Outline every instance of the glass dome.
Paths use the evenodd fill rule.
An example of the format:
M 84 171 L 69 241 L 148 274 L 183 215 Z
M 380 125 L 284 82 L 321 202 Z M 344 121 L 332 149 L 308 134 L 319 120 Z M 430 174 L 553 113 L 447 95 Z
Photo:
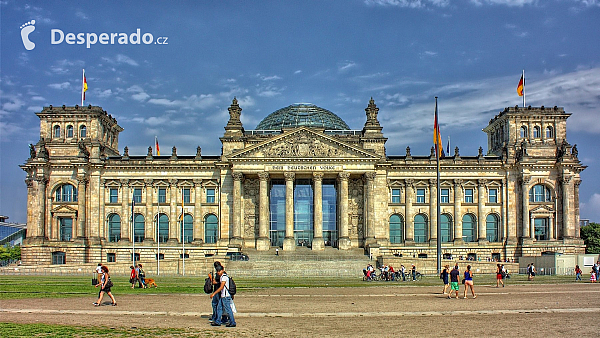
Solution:
M 280 130 L 284 128 L 289 128 L 305 126 L 309 127 L 322 128 L 326 130 L 349 130 L 348 125 L 339 117 L 330 111 L 319 107 L 315 105 L 306 103 L 301 103 L 292 105 L 280 109 L 272 113 L 265 118 L 257 125 L 256 130 Z

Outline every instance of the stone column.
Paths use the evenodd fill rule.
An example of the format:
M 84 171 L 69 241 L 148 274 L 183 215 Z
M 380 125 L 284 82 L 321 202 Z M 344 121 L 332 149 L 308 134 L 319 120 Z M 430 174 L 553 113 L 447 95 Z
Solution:
M 285 218 L 286 222 L 285 231 L 285 235 L 283 249 L 287 251 L 288 250 L 295 250 L 294 229 L 294 187 L 295 173 L 291 172 L 285 172 L 284 175 L 286 183 L 286 214 Z
M 430 246 L 437 246 L 437 226 L 438 228 L 437 219 L 437 179 L 429 179 L 430 205 L 430 221 L 429 236 L 430 240 L 429 242 Z
M 148 241 L 153 242 L 153 238 L 155 237 L 156 233 L 154 226 L 155 222 L 154 222 L 153 199 L 153 188 L 152 184 L 154 179 L 144 179 L 145 191 L 146 189 L 145 208 L 146 212 L 145 219 L 145 228 L 144 241 Z
M 582 181 L 579 179 L 574 181 L 574 209 L 575 207 L 574 214 L 574 218 L 575 216 L 574 222 L 575 228 L 574 237 L 576 238 L 580 238 L 580 213 L 579 188 Z
M 322 190 L 322 180 L 324 176 L 322 172 L 314 172 L 313 175 L 314 188 L 313 197 L 314 219 L 314 232 L 312 244 L 312 250 L 324 250 L 323 227 Z
M 501 203 L 501 227 L 502 231 L 499 235 L 499 239 L 502 239 L 503 242 L 508 239 L 507 207 L 508 202 L 505 198 L 508 188 L 507 181 L 504 177 L 502 180 L 502 185 L 499 194 L 498 198 L 500 198 Z
M 78 240 L 84 240 L 86 236 L 85 230 L 86 220 L 86 193 L 87 195 L 86 188 L 87 178 L 82 175 L 77 176 L 78 186 L 78 204 L 77 225 L 78 223 L 77 229 L 77 233 L 76 235 Z
M 45 226 L 46 222 L 46 196 L 47 186 L 48 180 L 43 176 L 36 176 L 35 179 L 37 186 L 37 199 L 36 203 L 38 212 L 36 216 L 36 222 L 35 226 L 37 229 L 37 236 L 43 239 L 49 239 L 51 234 L 47 231 Z
M 340 219 L 339 229 L 340 233 L 339 242 L 339 249 L 344 250 L 348 250 L 351 246 L 351 242 L 349 238 L 348 205 L 348 180 L 351 174 L 347 172 L 342 172 L 338 174 L 339 178 L 340 186 L 339 199 L 340 207 L 339 211 Z
M 170 203 L 169 207 L 169 229 L 168 244 L 173 245 L 178 244 L 178 238 L 177 234 L 178 232 L 177 201 L 177 179 L 169 179 L 169 199 Z
M 366 210 L 367 218 L 366 236 L 365 243 L 367 245 L 375 243 L 375 207 L 374 203 L 375 199 L 374 192 L 374 181 L 376 176 L 376 172 L 365 172 L 365 178 L 367 201 L 367 206 Z
M 414 186 L 413 188 L 414 180 L 412 179 L 406 179 L 405 182 L 405 226 L 406 229 L 405 242 L 406 245 L 414 245 L 414 220 L 412 214 L 412 206 L 413 200 Z
M 204 236 L 201 205 L 202 201 L 202 179 L 193 179 L 194 189 L 194 209 L 193 232 L 193 243 L 198 244 L 202 244 Z
M 259 180 L 259 237 L 256 241 L 256 249 L 261 251 L 265 251 L 270 249 L 269 229 L 269 205 L 268 190 L 269 172 L 262 172 L 258 174 Z
M 129 225 L 130 221 L 128 200 L 129 194 L 129 179 L 120 179 L 121 189 L 121 241 L 130 241 L 130 230 Z
M 477 183 L 478 197 L 478 242 L 482 244 L 487 244 L 486 229 L 486 219 L 484 207 L 485 205 L 485 188 L 487 181 L 486 179 L 479 179 Z
M 530 227 L 529 204 L 529 190 L 528 185 L 531 177 L 523 175 L 521 183 L 522 197 L 522 236 L 520 237 L 527 238 L 534 238 L 534 234 L 531 234 Z
M 549 236 L 549 240 L 555 240 L 554 222 L 554 217 L 552 216 L 548 218 L 549 224 L 548 223 Z
M 561 180 L 562 194 L 562 201 L 563 223 L 563 233 L 565 239 L 570 239 L 575 237 L 575 227 L 570 220 L 571 207 L 570 206 L 570 196 L 571 194 L 570 183 L 572 176 L 564 175 Z
M 99 194 L 99 219 L 100 223 L 98 231 L 98 235 L 100 239 L 106 241 L 107 237 L 106 232 L 107 232 L 106 219 L 105 207 L 106 201 L 106 179 L 100 179 Z
M 241 229 L 241 214 L 242 210 L 241 189 L 243 177 L 243 173 L 239 172 L 232 172 L 233 180 L 233 198 L 232 225 L 232 234 L 233 238 L 230 240 L 230 244 L 240 246 L 240 248 L 242 244 Z
M 462 231 L 463 233 L 462 220 L 462 212 L 461 208 L 462 202 L 462 185 L 463 179 L 455 179 L 454 182 L 454 244 L 462 245 L 464 243 L 463 236 Z

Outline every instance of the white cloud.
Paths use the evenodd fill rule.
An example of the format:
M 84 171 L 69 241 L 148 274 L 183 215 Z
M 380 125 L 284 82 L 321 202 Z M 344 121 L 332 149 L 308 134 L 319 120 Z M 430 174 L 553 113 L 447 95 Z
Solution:
M 40 96 L 33 96 L 32 95 L 31 100 L 36 101 L 45 101 L 46 99 L 44 97 Z
M 274 76 L 263 76 L 261 79 L 264 81 L 270 81 L 277 80 L 281 80 L 282 78 L 276 75 L 272 75 Z
M 150 98 L 150 95 L 145 92 L 139 85 L 134 85 L 130 87 L 126 90 L 126 91 L 130 93 L 133 93 L 131 97 L 135 100 L 138 101 L 142 102 Z
M 18 98 L 14 97 L 9 101 L 2 104 L 2 109 L 8 111 L 15 111 L 20 109 L 24 104 L 24 102 Z
M 117 54 L 114 58 L 106 57 L 101 57 L 103 58 L 101 59 L 110 64 L 127 64 L 133 66 L 139 66 L 139 63 L 133 59 L 125 55 L 121 54 Z
M 594 193 L 587 202 L 580 201 L 580 210 L 581 208 L 580 217 L 583 219 L 590 219 L 591 222 L 600 222 L 600 193 Z
M 414 8 L 421 8 L 429 6 L 441 7 L 445 7 L 450 4 L 450 0 L 364 0 L 365 4 L 369 5 L 392 6 Z
M 472 3 L 479 6 L 486 5 L 505 5 L 511 7 L 520 7 L 531 4 L 534 4 L 538 2 L 538 0 L 471 0 L 471 4 Z
M 47 86 L 53 89 L 61 90 L 70 88 L 71 85 L 70 82 L 64 82 L 60 83 L 56 83 L 50 84 Z
M 280 95 L 287 88 L 285 87 L 277 87 L 272 85 L 262 86 L 257 85 L 256 92 L 258 96 L 265 97 L 272 97 Z
M 297 70 L 293 73 L 295 74 L 299 74 L 302 73 L 302 70 Z
M 89 20 L 89 18 L 86 14 L 81 11 L 77 11 L 75 14 L 75 16 L 83 20 Z
M 351 61 L 344 61 L 338 65 L 338 71 L 343 72 L 348 70 L 357 66 L 357 65 L 355 62 Z

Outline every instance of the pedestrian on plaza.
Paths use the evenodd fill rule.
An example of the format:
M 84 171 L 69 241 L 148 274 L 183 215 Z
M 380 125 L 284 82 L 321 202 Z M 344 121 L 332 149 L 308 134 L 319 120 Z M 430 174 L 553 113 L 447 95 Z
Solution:
M 412 276 L 412 280 L 415 281 L 416 281 L 416 268 L 415 264 L 412 264 L 411 272 Z
M 467 265 L 467 269 L 464 273 L 465 284 L 464 293 L 464 297 L 462 298 L 466 299 L 467 297 L 467 289 L 469 288 L 474 299 L 475 298 L 477 297 L 474 292 L 473 280 L 473 276 L 470 265 Z
M 449 269 L 449 265 L 445 265 L 445 266 L 440 275 L 440 277 L 443 281 L 444 285 L 443 292 L 443 294 L 447 294 L 447 289 L 451 288 L 450 287 L 449 278 L 449 274 L 450 270 Z
M 131 269 L 129 282 L 131 283 L 131 288 L 134 289 L 136 284 L 137 278 L 136 270 L 134 266 L 130 266 L 130 270 Z
M 458 265 L 456 264 L 454 268 L 450 273 L 450 291 L 448 295 L 448 299 L 452 298 L 451 297 L 452 291 L 455 291 L 455 295 L 456 299 L 459 299 L 459 277 L 460 273 Z
M 218 307 L 220 306 L 220 294 L 217 294 L 213 297 L 211 297 L 211 304 L 213 312 L 209 320 L 211 323 L 216 321 L 218 311 Z M 207 274 L 213 285 L 213 293 L 217 290 L 220 284 L 220 278 L 218 274 L 213 275 L 212 271 L 211 273 Z M 213 264 L 213 265 L 216 271 L 217 267 L 223 268 L 220 262 L 216 260 Z
M 529 280 L 533 280 L 537 272 L 535 268 L 534 263 L 531 263 L 529 266 Z
M 405 266 L 401 264 L 400 272 L 401 272 L 403 282 L 404 281 L 406 281 L 406 270 Z
M 275 253 L 276 251 L 276 256 L 279 256 L 279 248 L 276 248 Z
M 579 265 L 576 265 L 575 269 L 576 277 L 576 282 L 577 280 L 581 281 L 582 270 L 580 269 Z
M 112 301 L 111 305 L 116 306 L 117 304 L 115 299 L 111 292 L 111 288 L 113 285 L 112 281 L 111 281 L 108 268 L 106 266 L 102 266 L 102 275 L 99 283 L 94 287 L 101 287 L 99 297 L 97 301 L 92 305 L 97 306 L 102 305 L 102 300 L 105 293 L 108 294 Z
M 230 280 L 222 266 L 216 266 L 217 274 L 220 278 L 220 285 L 210 296 L 211 299 L 215 297 L 217 293 L 220 294 L 220 304 L 221 306 L 217 308 L 217 315 L 215 320 L 210 324 L 213 326 L 221 326 L 222 322 L 221 317 L 224 311 L 229 316 L 229 323 L 226 324 L 226 327 L 236 327 L 236 323 L 234 317 L 231 305 L 232 301 L 232 298 L 229 292 L 229 286 L 230 288 L 229 280 Z
M 594 270 L 590 270 L 592 271 L 589 273 L 591 273 L 590 280 L 593 283 L 595 283 L 597 280 L 596 272 Z
M 503 276 L 504 278 L 503 267 L 500 265 L 502 264 L 497 264 L 497 269 L 496 273 L 497 285 L 496 287 L 498 288 L 501 283 L 504 288 Z
M 137 264 L 137 268 L 136 270 L 138 283 L 140 288 L 147 288 L 145 281 L 145 271 L 144 271 L 141 263 L 139 264 Z

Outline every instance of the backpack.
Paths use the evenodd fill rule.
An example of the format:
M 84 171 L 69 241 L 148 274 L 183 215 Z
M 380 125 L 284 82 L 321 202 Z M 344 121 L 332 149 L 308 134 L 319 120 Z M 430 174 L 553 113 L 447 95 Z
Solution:
M 227 276 L 229 277 L 229 288 L 226 287 L 227 290 L 232 297 L 236 294 L 236 285 L 234 281 L 231 277 Z
M 205 280 L 204 288 L 204 292 L 207 294 L 211 294 L 213 291 L 213 285 L 211 279 L 207 277 Z

